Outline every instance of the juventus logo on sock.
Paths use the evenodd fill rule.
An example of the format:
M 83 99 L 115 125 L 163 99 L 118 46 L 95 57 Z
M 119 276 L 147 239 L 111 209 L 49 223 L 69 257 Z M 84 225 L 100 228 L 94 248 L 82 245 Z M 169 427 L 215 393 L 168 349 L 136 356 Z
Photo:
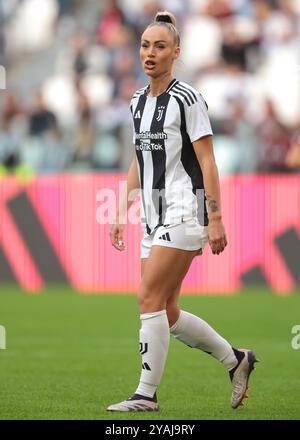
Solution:
M 141 354 L 142 355 L 146 353 L 147 353 L 148 349 L 148 343 L 144 343 L 140 342 L 139 345 L 139 351 Z
M 162 235 L 162 236 L 159 237 L 159 239 L 167 241 L 171 241 L 171 239 L 168 231 L 167 233 Z
M 139 342 L 139 350 L 142 356 L 148 352 L 148 343 Z M 142 369 L 145 370 L 151 371 L 151 369 L 148 363 L 146 362 L 142 362 Z

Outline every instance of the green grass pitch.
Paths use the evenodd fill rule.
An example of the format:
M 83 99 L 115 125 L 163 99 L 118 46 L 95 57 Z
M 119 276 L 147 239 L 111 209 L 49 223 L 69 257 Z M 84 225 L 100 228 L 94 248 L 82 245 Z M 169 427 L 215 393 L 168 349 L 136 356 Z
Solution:
M 294 350 L 291 345 L 293 325 L 300 324 L 300 296 L 298 291 L 286 297 L 280 297 L 264 291 L 246 291 L 230 297 L 216 296 L 181 296 L 181 307 L 200 316 L 208 322 L 235 346 L 252 348 L 261 360 L 250 380 L 250 398 L 246 399 L 244 408 L 232 410 L 229 403 L 231 390 L 228 374 L 222 365 L 205 353 L 187 347 L 172 338 L 163 379 L 158 394 L 161 410 L 157 413 L 106 413 L 106 406 L 128 397 L 135 390 L 140 374 L 140 356 L 138 352 L 138 337 L 139 323 L 138 310 L 135 297 L 131 295 L 81 295 L 64 288 L 50 288 L 38 295 L 27 294 L 14 287 L 2 288 L 0 294 L 0 324 L 5 326 L 7 334 L 7 350 L 0 350 L 1 403 L 0 408 L 0 419 L 84 419 L 141 420 L 262 419 L 300 419 L 300 350 Z

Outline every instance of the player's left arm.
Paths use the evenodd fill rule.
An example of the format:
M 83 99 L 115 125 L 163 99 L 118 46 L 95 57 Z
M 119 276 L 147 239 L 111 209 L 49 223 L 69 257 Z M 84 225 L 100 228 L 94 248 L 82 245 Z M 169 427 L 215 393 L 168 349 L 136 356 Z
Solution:
M 210 134 L 209 136 L 205 136 L 193 142 L 193 146 L 203 175 L 204 185 L 207 200 L 208 218 L 209 218 L 208 231 L 209 243 L 213 254 L 219 254 L 224 250 L 227 244 L 226 232 L 222 221 L 221 204 L 220 187 L 218 170 L 216 164 L 214 154 L 212 137 Z

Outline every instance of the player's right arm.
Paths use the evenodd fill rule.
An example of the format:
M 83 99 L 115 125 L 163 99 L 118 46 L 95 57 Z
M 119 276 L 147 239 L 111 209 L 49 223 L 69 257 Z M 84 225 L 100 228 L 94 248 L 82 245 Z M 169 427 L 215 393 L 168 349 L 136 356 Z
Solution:
M 138 174 L 136 158 L 134 157 L 132 161 L 128 171 L 126 184 L 120 198 L 115 220 L 115 221 L 111 228 L 110 235 L 111 243 L 117 250 L 122 251 L 126 248 L 123 240 L 124 224 L 125 215 L 132 204 L 135 198 L 139 191 L 140 183 Z

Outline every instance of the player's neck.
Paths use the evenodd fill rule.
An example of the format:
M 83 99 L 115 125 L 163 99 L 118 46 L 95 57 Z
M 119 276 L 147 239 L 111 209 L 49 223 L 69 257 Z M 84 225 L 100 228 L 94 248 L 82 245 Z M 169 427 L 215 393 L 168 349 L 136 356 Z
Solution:
M 168 86 L 171 82 L 173 78 L 172 74 L 168 73 L 167 75 L 158 77 L 159 78 L 150 78 L 150 88 L 148 96 L 155 97 L 160 95 L 166 90 Z

